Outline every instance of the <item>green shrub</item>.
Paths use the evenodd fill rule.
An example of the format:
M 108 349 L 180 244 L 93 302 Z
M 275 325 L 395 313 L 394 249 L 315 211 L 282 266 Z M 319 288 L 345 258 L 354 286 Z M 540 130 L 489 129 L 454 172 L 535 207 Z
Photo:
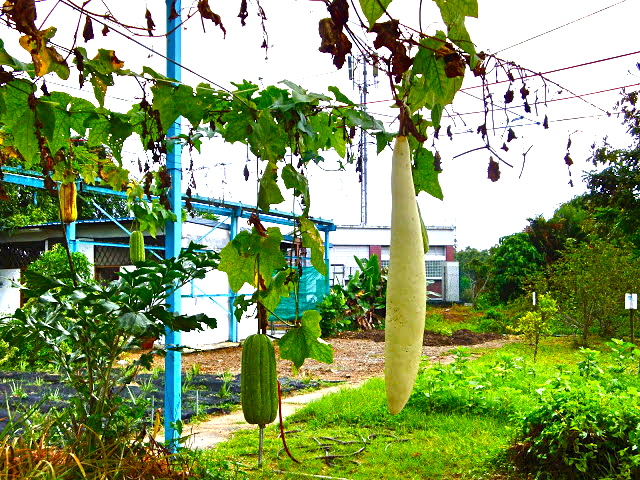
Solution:
M 137 397 L 127 402 L 124 394 L 140 368 L 151 368 L 151 353 L 145 353 L 121 369 L 119 362 L 122 354 L 144 336 L 160 336 L 168 328 L 181 331 L 200 330 L 206 325 L 214 329 L 217 321 L 202 314 L 192 316 L 175 314 L 166 310 L 166 299 L 174 291 L 195 278 L 203 278 L 207 271 L 218 265 L 218 255 L 213 251 L 199 251 L 200 245 L 191 244 L 177 257 L 139 264 L 135 271 L 121 272 L 119 278 L 105 285 L 99 285 L 79 279 L 73 282 L 43 275 L 32 270 L 27 277 L 45 290 L 46 294 L 39 297 L 31 308 L 17 310 L 5 327 L 13 346 L 47 352 L 58 369 L 62 380 L 74 393 L 55 428 L 57 439 L 90 456 L 113 449 L 124 452 L 136 447 L 144 436 L 139 436 L 132 445 L 133 435 L 139 432 L 145 417 L 146 399 Z
M 640 474 L 640 453 L 637 447 L 640 441 L 640 411 L 637 407 L 638 401 L 638 391 L 633 388 L 622 391 L 608 392 L 597 379 L 579 383 L 560 377 L 540 391 L 540 405 L 524 417 L 521 433 L 510 449 L 510 458 L 520 470 L 536 474 L 536 478 L 570 478 L 581 479 L 604 478 L 637 478 Z
M 427 312 L 425 319 L 425 330 L 427 330 L 439 334 L 449 336 L 453 333 L 453 329 L 451 324 L 447 323 L 444 317 L 441 313 L 431 313 Z
M 493 307 L 486 310 L 484 317 L 478 321 L 478 327 L 483 331 L 502 333 L 507 333 L 508 329 L 509 321 L 507 317 L 502 310 L 494 307 Z
M 328 296 L 318 306 L 322 319 L 321 324 L 322 336 L 324 337 L 347 330 L 383 328 L 386 308 L 386 269 L 380 267 L 378 257 L 374 254 L 368 259 L 354 257 L 359 268 L 349 280 L 344 287 L 338 284 L 333 286 Z
M 66 250 L 62 244 L 55 244 L 52 248 L 30 263 L 26 270 L 30 272 L 32 271 L 50 277 L 57 277 L 70 278 L 71 272 L 69 266 L 69 262 Z M 88 280 L 92 278 L 93 266 L 82 252 L 72 252 L 71 256 L 73 263 L 75 273 L 84 280 Z M 25 276 L 25 286 L 30 289 L 37 291 L 40 286 L 32 280 L 28 280 L 31 277 Z
M 524 368 L 522 358 L 507 353 L 499 354 L 493 362 L 486 364 L 480 364 L 476 362 L 469 362 L 471 354 L 467 347 L 461 347 L 455 350 L 455 360 L 448 364 L 437 364 L 423 369 L 418 377 L 414 391 L 410 400 L 411 405 L 426 411 L 449 413 L 479 413 L 495 417 L 514 416 L 525 411 L 532 403 L 529 397 L 531 371 Z
M 540 295 L 537 311 L 529 311 L 519 318 L 515 330 L 517 333 L 522 333 L 525 338 L 534 349 L 533 360 L 535 364 L 537 356 L 539 343 L 543 337 L 550 335 L 551 331 L 551 323 L 558 312 L 558 308 L 554 299 L 549 295 Z
M 316 306 L 321 316 L 320 324 L 321 332 L 321 336 L 325 338 L 344 331 L 353 330 L 358 327 L 353 322 L 352 318 L 345 316 L 345 312 L 347 308 L 345 296 L 342 287 L 336 285 L 331 288 L 330 293 Z

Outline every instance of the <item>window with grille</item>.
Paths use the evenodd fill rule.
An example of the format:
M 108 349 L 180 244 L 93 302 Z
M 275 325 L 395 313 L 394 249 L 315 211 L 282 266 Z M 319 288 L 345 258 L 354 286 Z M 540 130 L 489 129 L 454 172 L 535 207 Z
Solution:
M 44 242 L 40 241 L 35 241 L 33 242 L 20 242 L 0 244 L 0 268 L 6 269 L 9 268 L 17 268 L 24 269 L 33 261 L 37 259 L 44 251 Z
M 425 266 L 426 274 L 427 278 L 442 278 L 444 271 L 444 262 L 439 260 L 425 260 Z
M 436 256 L 441 257 L 445 257 L 446 255 L 446 247 L 444 246 L 430 246 L 428 252 L 427 251 L 427 256 L 431 257 Z

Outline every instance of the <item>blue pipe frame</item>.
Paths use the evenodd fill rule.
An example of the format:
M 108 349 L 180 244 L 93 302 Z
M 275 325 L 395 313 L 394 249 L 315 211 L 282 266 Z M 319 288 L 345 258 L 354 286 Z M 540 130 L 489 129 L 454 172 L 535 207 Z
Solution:
M 173 451 L 179 447 L 181 412 L 181 356 L 179 351 L 168 350 L 165 362 L 165 442 Z M 257 211 L 256 206 L 204 197 L 194 196 L 189 199 L 184 195 L 174 195 L 171 199 L 173 208 L 177 210 L 176 218 L 181 218 L 182 210 L 188 199 L 195 210 L 206 212 L 228 217 L 230 221 L 230 241 L 238 234 L 238 219 L 248 218 Z M 44 189 L 44 180 L 38 173 L 18 168 L 4 166 L 2 170 L 3 174 L 3 182 Z M 182 231 L 180 222 L 167 222 L 167 231 L 165 247 L 165 255 L 179 255 L 181 248 L 181 239 Z M 329 232 L 337 230 L 335 224 L 331 221 L 319 218 L 311 218 L 319 231 L 324 232 L 325 262 L 327 269 L 326 282 L 327 292 L 330 284 Z M 259 213 L 262 222 L 291 226 L 295 225 L 296 217 L 294 213 L 272 210 L 268 213 Z M 125 198 L 127 193 L 107 188 L 78 182 L 78 194 L 89 193 Z M 238 327 L 234 312 L 235 293 L 229 289 L 229 319 L 229 341 L 238 342 Z M 66 226 L 67 240 L 72 251 L 77 251 L 79 243 L 102 244 L 98 242 L 78 241 L 76 235 L 76 221 Z M 172 295 L 167 307 L 180 314 L 182 294 L 178 291 Z M 173 338 L 165 338 L 165 344 L 180 345 L 179 332 L 167 331 Z M 154 250 L 162 249 L 162 247 L 145 247 Z M 174 156 L 173 165 L 175 170 L 176 160 Z M 180 185 L 179 181 L 171 185 Z

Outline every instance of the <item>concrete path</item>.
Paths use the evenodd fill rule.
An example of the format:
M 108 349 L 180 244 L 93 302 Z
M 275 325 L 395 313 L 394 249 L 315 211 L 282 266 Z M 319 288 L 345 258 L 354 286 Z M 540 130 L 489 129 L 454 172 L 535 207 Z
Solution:
M 192 426 L 186 424 L 184 434 L 192 434 L 185 446 L 189 448 L 198 449 L 203 449 L 210 448 L 221 442 L 228 440 L 233 433 L 240 430 L 254 429 L 258 429 L 257 425 L 248 425 L 244 419 L 242 411 L 239 409 L 230 414 L 212 417 L 211 419 Z M 312 401 L 320 398 L 325 395 L 335 393 L 342 389 L 356 387 L 360 384 L 346 384 L 320 389 L 312 392 L 286 397 L 282 399 L 282 415 L 284 419 L 299 410 Z M 276 419 L 276 423 L 280 420 Z

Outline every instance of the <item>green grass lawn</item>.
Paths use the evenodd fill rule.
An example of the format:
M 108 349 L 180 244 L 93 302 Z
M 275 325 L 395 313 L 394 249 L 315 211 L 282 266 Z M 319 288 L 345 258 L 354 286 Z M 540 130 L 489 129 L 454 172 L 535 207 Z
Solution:
M 301 463 L 295 463 L 285 453 L 275 424 L 266 429 L 263 467 L 257 469 L 258 429 L 237 433 L 231 440 L 201 454 L 201 459 L 215 466 L 228 461 L 229 469 L 210 478 L 307 478 L 388 479 L 485 479 L 528 478 L 515 473 L 509 448 L 522 433 L 521 425 L 540 405 L 551 406 L 557 396 L 567 395 L 577 419 L 584 413 L 595 418 L 605 418 L 617 433 L 624 424 L 611 424 L 611 412 L 625 410 L 632 420 L 636 414 L 622 397 L 633 400 L 633 390 L 640 391 L 637 363 L 629 362 L 623 372 L 615 356 L 601 342 L 602 353 L 579 352 L 571 338 L 546 338 L 541 345 L 537 362 L 533 364 L 532 347 L 521 343 L 508 344 L 501 349 L 484 351 L 483 356 L 472 361 L 469 349 L 456 349 L 457 357 L 453 364 L 423 365 L 413 395 L 404 410 L 394 417 L 387 412 L 383 379 L 371 379 L 357 389 L 345 389 L 315 401 L 285 421 L 287 443 L 292 454 Z M 589 476 L 593 463 L 600 453 L 570 453 L 561 457 L 566 463 L 563 475 L 543 474 L 539 478 L 636 478 L 632 470 L 631 476 Z M 558 436 L 574 430 L 591 436 L 590 424 L 559 423 Z M 635 462 L 629 455 L 603 452 L 606 461 Z M 528 459 L 523 463 L 535 471 L 537 464 Z M 572 389 L 586 394 L 569 398 Z M 612 464 L 602 466 L 602 472 L 612 471 Z M 624 437 L 623 445 L 634 441 Z M 587 468 L 587 473 L 580 472 L 578 468 Z
M 313 403 L 286 420 L 287 443 L 292 454 L 301 464 L 294 463 L 284 452 L 275 426 L 270 426 L 265 433 L 265 460 L 261 470 L 256 469 L 258 430 L 246 431 L 234 435 L 233 439 L 206 453 L 209 460 L 225 460 L 241 464 L 248 478 L 302 478 L 299 473 L 356 479 L 392 479 L 483 478 L 485 473 L 491 470 L 494 459 L 505 447 L 511 435 L 508 420 L 467 414 L 427 413 L 410 405 L 395 417 L 387 413 L 383 379 L 371 379 L 358 389 L 345 389 Z

